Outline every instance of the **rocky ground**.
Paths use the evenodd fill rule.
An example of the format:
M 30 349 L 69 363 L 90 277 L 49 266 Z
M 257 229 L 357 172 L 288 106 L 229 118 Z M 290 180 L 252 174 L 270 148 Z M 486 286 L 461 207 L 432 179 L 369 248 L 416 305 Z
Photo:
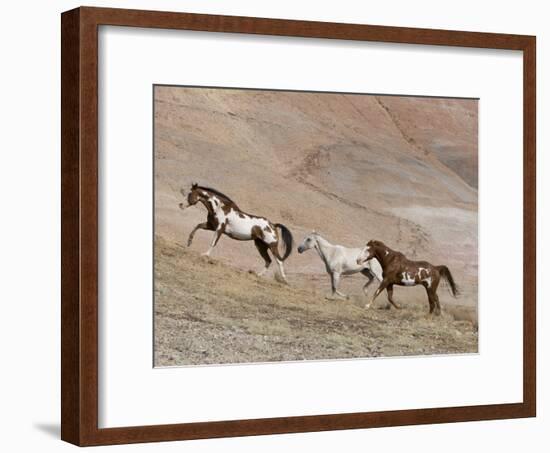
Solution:
M 252 273 L 238 269 L 214 258 L 205 258 L 196 252 L 158 237 L 155 243 L 155 366 L 162 366 L 306 360 L 460 353 L 477 353 L 477 328 L 471 307 L 443 306 L 443 314 L 439 317 L 429 316 L 427 300 L 409 301 L 401 298 L 402 310 L 385 309 L 386 301 L 382 295 L 377 301 L 376 308 L 364 309 L 365 297 L 361 292 L 362 283 L 361 276 L 349 277 L 344 287 L 350 296 L 350 300 L 330 300 L 326 298 L 328 286 L 312 292 L 311 286 L 320 288 L 318 282 L 307 281 L 308 275 L 289 273 L 290 286 L 282 284 L 270 277 L 258 277 Z M 323 282 L 326 276 L 318 275 Z

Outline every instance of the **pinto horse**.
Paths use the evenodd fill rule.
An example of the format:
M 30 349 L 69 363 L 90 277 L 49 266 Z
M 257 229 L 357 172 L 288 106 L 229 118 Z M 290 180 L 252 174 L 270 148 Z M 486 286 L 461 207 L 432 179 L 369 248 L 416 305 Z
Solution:
M 183 210 L 200 202 L 204 205 L 208 212 L 207 221 L 196 225 L 189 235 L 187 245 L 191 246 L 196 231 L 200 229 L 214 231 L 210 247 L 203 255 L 209 256 L 223 234 L 237 240 L 253 240 L 258 251 L 266 263 L 263 270 L 256 275 L 262 276 L 268 269 L 272 261 L 268 249 L 275 258 L 282 279 L 287 283 L 283 263 L 291 253 L 293 244 L 292 234 L 285 226 L 279 223 L 273 224 L 268 219 L 243 212 L 228 196 L 212 188 L 200 186 L 194 182 L 187 194 L 183 188 L 180 193 L 187 199 L 187 204 L 180 202 L 179 207 Z M 285 246 L 285 252 L 281 256 L 278 247 L 280 237 L 277 228 L 281 231 L 281 236 Z
M 392 250 L 381 241 L 370 240 L 357 259 L 358 265 L 374 258 L 378 260 L 383 270 L 383 279 L 370 301 L 366 304 L 366 308 L 370 308 L 375 299 L 382 291 L 386 289 L 389 302 L 396 308 L 401 308 L 393 301 L 393 285 L 406 286 L 414 286 L 420 284 L 425 287 L 428 297 L 430 309 L 430 314 L 440 315 L 441 309 L 436 291 L 442 277 L 448 282 L 452 294 L 455 298 L 459 292 L 448 266 L 435 266 L 425 261 L 413 261 L 406 258 L 402 253 Z
M 367 278 L 367 282 L 363 285 L 363 291 L 367 296 L 367 290 L 370 284 L 376 279 L 382 282 L 382 270 L 379 264 L 376 260 L 362 263 L 357 263 L 357 258 L 362 250 L 361 248 L 349 248 L 339 245 L 334 245 L 314 231 L 306 237 L 297 249 L 300 254 L 310 249 L 314 248 L 318 253 L 324 264 L 331 281 L 332 297 L 338 296 L 346 299 L 349 297 L 338 290 L 341 275 L 349 275 L 357 273 L 361 273 Z

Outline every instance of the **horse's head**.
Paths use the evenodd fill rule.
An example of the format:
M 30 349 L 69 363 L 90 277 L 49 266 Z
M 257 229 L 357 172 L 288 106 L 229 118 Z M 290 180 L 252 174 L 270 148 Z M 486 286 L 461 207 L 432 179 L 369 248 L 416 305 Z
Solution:
M 297 249 L 298 253 L 302 253 L 314 247 L 317 243 L 317 234 L 314 230 L 313 232 L 304 238 L 304 239 Z
M 357 264 L 360 265 L 369 260 L 375 257 L 376 251 L 376 249 L 379 243 L 379 241 L 374 240 L 370 240 L 362 250 L 357 258 Z
M 193 183 L 189 191 L 183 188 L 180 191 L 180 192 L 186 200 L 187 204 L 183 202 L 179 204 L 180 209 L 184 210 L 188 207 L 195 205 L 200 199 L 200 194 L 197 183 Z

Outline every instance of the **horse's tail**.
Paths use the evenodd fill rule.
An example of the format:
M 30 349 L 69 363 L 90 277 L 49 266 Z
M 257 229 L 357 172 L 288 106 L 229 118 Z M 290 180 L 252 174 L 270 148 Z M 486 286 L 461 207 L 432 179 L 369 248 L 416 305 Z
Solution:
M 282 224 L 276 222 L 275 227 L 279 228 L 281 231 L 282 238 L 285 245 L 285 252 L 282 258 L 283 261 L 287 259 L 290 254 L 291 254 L 293 245 L 293 237 L 290 231 L 287 227 Z
M 443 265 L 439 266 L 436 266 L 442 277 L 448 282 L 452 294 L 455 298 L 459 293 L 459 292 L 458 288 L 450 271 L 447 266 Z

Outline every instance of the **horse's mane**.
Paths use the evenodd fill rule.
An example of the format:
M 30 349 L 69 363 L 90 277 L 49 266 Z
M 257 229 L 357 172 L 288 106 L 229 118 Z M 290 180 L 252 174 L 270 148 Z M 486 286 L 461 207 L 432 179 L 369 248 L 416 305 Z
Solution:
M 378 246 L 385 249 L 386 250 L 391 253 L 399 253 L 389 247 L 383 242 L 379 240 L 371 240 L 369 243 L 375 246 Z
M 197 186 L 197 188 L 207 191 L 220 197 L 231 203 L 236 207 L 238 208 L 237 204 L 229 197 L 223 193 L 215 189 L 209 187 L 201 186 Z
M 375 245 L 379 246 L 385 249 L 386 251 L 395 256 L 402 256 L 406 258 L 406 257 L 403 253 L 393 249 L 388 246 L 383 242 L 378 240 L 371 240 L 372 244 Z

